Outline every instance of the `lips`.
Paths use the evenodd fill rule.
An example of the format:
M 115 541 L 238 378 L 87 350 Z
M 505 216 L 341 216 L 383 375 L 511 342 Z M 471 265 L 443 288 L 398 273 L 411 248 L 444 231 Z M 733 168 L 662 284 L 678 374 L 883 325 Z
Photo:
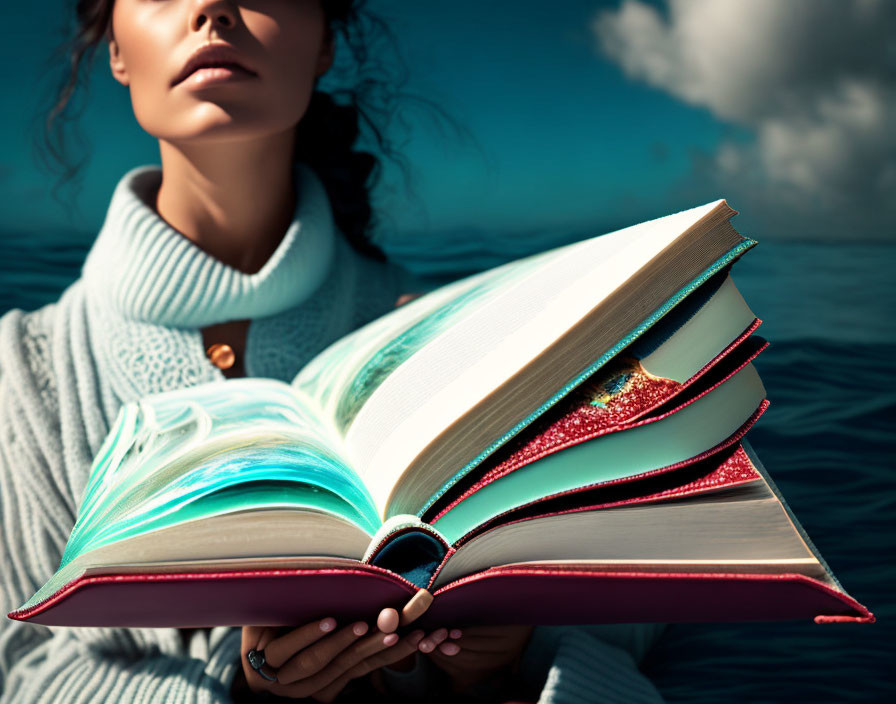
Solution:
M 194 52 L 174 79 L 171 85 L 176 85 L 184 80 L 197 70 L 202 68 L 223 67 L 244 71 L 254 76 L 258 75 L 246 63 L 240 54 L 230 45 L 221 43 L 205 44 Z

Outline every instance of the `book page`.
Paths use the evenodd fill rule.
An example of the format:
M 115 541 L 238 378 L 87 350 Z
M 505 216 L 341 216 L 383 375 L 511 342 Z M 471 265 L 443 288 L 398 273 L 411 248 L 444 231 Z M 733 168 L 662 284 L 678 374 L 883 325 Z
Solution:
M 765 389 L 753 364 L 748 364 L 713 390 L 666 417 L 653 419 L 622 431 L 601 436 L 549 454 L 481 488 L 441 516 L 433 525 L 453 544 L 477 526 L 497 516 L 545 497 L 584 487 L 631 477 L 686 461 L 726 440 L 739 430 L 765 399 Z
M 295 389 L 313 399 L 339 436 L 345 437 L 361 409 L 376 390 L 404 363 L 418 351 L 445 331 L 484 306 L 545 258 L 541 254 L 470 276 L 442 287 L 408 303 L 339 340 L 314 358 L 297 376 L 292 384 Z
M 468 542 L 452 555 L 438 576 L 435 588 L 461 577 L 497 565 L 533 561 L 608 562 L 666 564 L 685 561 L 697 563 L 750 562 L 765 565 L 779 560 L 791 565 L 801 563 L 807 567 L 818 565 L 785 516 L 781 505 L 761 479 L 749 484 L 662 502 L 566 513 L 530 519 L 497 527 Z
M 82 575 L 168 573 L 191 571 L 222 571 L 258 569 L 323 568 L 358 566 L 370 537 L 353 523 L 341 517 L 321 511 L 275 507 L 271 509 L 236 511 L 190 520 L 150 532 L 136 535 L 83 552 L 59 568 L 20 609 L 29 609 L 50 598 Z
M 700 207 L 556 249 L 528 258 L 527 267 L 505 280 L 482 305 L 475 308 L 409 357 L 377 386 L 357 415 L 346 436 L 346 448 L 379 507 L 385 506 L 401 475 L 426 446 L 582 320 L 593 309 L 699 221 L 720 209 L 721 200 Z
M 64 552 L 63 566 L 80 553 L 123 539 L 196 518 L 247 509 L 302 506 L 344 517 L 372 535 L 380 525 L 369 493 L 333 442 L 332 434 L 316 420 L 316 411 L 286 384 L 272 379 L 245 378 L 211 383 L 146 397 L 138 402 L 125 405 L 95 459 L 77 520 Z

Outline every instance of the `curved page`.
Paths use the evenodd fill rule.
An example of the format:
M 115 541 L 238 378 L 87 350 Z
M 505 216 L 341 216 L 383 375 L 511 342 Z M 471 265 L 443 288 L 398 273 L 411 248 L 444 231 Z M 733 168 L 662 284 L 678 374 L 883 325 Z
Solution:
M 454 543 L 475 527 L 507 511 L 553 494 L 631 476 L 687 460 L 722 442 L 736 432 L 749 418 L 765 398 L 765 390 L 753 364 L 748 364 L 716 388 L 668 416 L 651 420 L 632 428 L 596 438 L 548 455 L 485 486 L 466 498 L 433 523 L 448 542 Z
M 300 511 L 282 508 L 235 511 L 199 518 L 121 540 L 82 553 L 60 568 L 18 611 L 28 611 L 50 601 L 67 598 L 72 587 L 87 576 L 133 574 L 140 575 L 200 571 L 219 573 L 231 570 L 244 570 L 252 563 L 261 563 L 268 569 L 272 563 L 316 561 L 321 564 L 357 566 L 368 545 L 369 535 L 344 518 L 306 508 Z M 101 621 L 90 625 L 111 625 Z
M 558 249 L 524 258 L 469 276 L 436 289 L 369 323 L 331 345 L 306 365 L 293 381 L 293 386 L 309 396 L 320 406 L 340 437 L 345 436 L 368 399 L 402 364 L 437 337 L 520 281 L 528 272 L 558 256 Z M 395 414 L 390 414 L 387 424 L 395 423 Z
M 336 449 L 329 431 L 316 421 L 313 410 L 286 383 L 265 379 L 233 379 L 150 396 L 124 407 L 94 462 L 82 506 L 62 559 L 63 566 L 82 553 L 124 539 L 201 517 L 250 508 L 306 507 L 344 517 L 372 535 L 379 525 L 369 493 Z

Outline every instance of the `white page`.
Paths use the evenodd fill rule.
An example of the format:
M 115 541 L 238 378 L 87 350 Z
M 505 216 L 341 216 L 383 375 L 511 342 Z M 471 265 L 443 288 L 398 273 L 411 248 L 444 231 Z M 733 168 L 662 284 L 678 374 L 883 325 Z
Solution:
M 683 501 L 673 501 L 570 513 L 528 520 L 498 527 L 461 547 L 450 559 L 439 575 L 435 588 L 462 576 L 486 569 L 492 565 L 542 560 L 617 560 L 630 562 L 674 560 L 713 560 L 720 558 L 732 560 L 814 560 L 774 497 L 726 502 L 716 501 L 710 496 Z
M 320 408 L 334 433 L 342 441 L 345 431 L 352 423 L 358 408 L 389 373 L 393 367 L 412 351 L 401 346 L 393 352 L 390 348 L 395 340 L 399 340 L 432 318 L 440 316 L 445 307 L 454 305 L 456 301 L 478 297 L 500 273 L 492 270 L 464 278 L 439 288 L 376 319 L 340 339 L 321 352 L 302 369 L 292 382 L 293 388 L 313 399 Z M 372 367 L 374 374 L 366 373 Z M 385 354 L 388 358 L 380 360 Z
M 548 264 L 516 282 L 484 308 L 477 310 L 414 354 L 379 386 L 358 414 L 346 437 L 346 447 L 379 507 L 383 507 L 401 473 L 434 438 L 540 354 L 694 224 L 718 208 L 722 200 L 560 248 Z
M 719 346 L 719 340 L 733 341 L 753 323 L 755 316 L 735 286 L 729 275 L 710 300 L 692 317 L 683 324 L 673 335 L 654 351 L 639 360 L 644 370 L 654 375 L 673 379 L 683 383 L 715 358 L 722 350 Z

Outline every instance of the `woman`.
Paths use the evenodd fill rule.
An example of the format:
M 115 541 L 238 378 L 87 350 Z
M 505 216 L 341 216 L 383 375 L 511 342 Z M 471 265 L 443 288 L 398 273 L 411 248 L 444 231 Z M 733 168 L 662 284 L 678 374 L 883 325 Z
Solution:
M 367 238 L 371 215 L 366 181 L 376 160 L 351 149 L 357 135 L 357 114 L 314 89 L 334 61 L 334 33 L 356 20 L 356 3 L 347 0 L 79 0 L 80 32 L 73 77 L 83 52 L 107 41 L 112 76 L 129 89 L 135 118 L 159 142 L 161 167 L 135 167 L 120 180 L 80 278 L 54 303 L 31 313 L 13 310 L 0 319 L 0 507 L 3 515 L 1 585 L 6 612 L 18 606 L 55 570 L 74 520 L 92 459 L 122 404 L 151 393 L 237 376 L 268 376 L 288 381 L 324 346 L 391 308 L 408 291 L 426 285 L 388 261 Z M 387 608 L 368 622 L 340 623 L 339 614 L 291 629 L 50 629 L 5 621 L 0 632 L 0 701 L 227 701 L 261 694 L 328 701 L 367 689 L 408 696 L 437 688 L 487 697 L 508 696 L 511 677 L 535 698 L 547 678 L 543 702 L 600 695 L 604 701 L 658 701 L 658 695 L 635 667 L 656 633 L 651 628 L 612 632 L 610 641 L 596 639 L 594 629 L 470 628 L 396 635 L 398 612 Z

